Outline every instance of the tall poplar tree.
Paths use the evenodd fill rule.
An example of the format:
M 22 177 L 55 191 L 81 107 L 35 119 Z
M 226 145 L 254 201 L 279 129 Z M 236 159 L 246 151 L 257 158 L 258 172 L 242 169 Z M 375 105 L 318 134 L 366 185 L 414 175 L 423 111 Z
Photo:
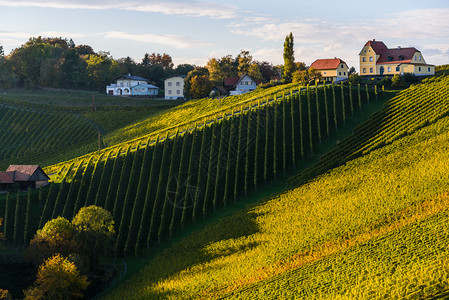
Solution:
M 285 38 L 284 47 L 283 59 L 284 57 L 283 78 L 286 83 L 293 81 L 292 80 L 292 75 L 295 70 L 294 53 L 294 44 L 292 32 Z

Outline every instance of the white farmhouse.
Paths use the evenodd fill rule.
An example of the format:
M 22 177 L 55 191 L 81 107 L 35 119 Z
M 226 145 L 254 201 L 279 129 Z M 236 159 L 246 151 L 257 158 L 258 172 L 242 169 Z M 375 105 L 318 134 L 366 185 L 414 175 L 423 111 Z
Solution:
M 106 91 L 108 95 L 145 95 L 150 95 L 152 96 L 157 95 L 157 87 L 148 84 L 149 81 L 146 79 L 141 77 L 128 74 L 129 75 L 123 75 L 115 79 L 115 83 L 112 84 L 106 87 Z M 134 93 L 132 92 L 134 87 Z
M 233 86 L 233 90 L 230 91 L 230 95 L 240 95 L 254 90 L 258 87 L 256 81 L 246 74 L 243 74 L 242 76 L 238 78 L 238 79 Z M 225 79 L 225 85 L 227 84 Z
M 184 81 L 186 76 L 184 75 L 178 75 L 165 79 L 164 83 L 165 95 L 165 99 L 184 99 Z

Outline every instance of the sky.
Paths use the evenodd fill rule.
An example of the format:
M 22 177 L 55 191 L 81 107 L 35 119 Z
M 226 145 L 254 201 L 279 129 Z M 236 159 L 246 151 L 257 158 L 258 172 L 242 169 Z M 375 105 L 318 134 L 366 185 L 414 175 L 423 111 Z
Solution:
M 235 57 L 243 50 L 248 50 L 254 59 L 275 64 L 283 64 L 283 41 L 291 31 L 294 37 L 295 60 L 310 65 L 315 59 L 339 57 L 350 66 L 359 67 L 358 55 L 365 42 L 374 39 L 382 41 L 389 47 L 415 47 L 421 51 L 427 63 L 437 65 L 449 63 L 449 0 L 378 0 L 373 2 L 352 0 L 306 0 L 240 0 L 219 1 L 215 0 L 171 0 L 167 1 L 139 0 L 120 1 L 116 0 L 0 0 L 0 44 L 5 48 L 5 54 L 25 43 L 29 38 L 38 36 L 72 38 L 76 45 L 86 44 L 92 46 L 95 51 L 107 51 L 116 59 L 129 56 L 140 63 L 145 53 L 167 53 L 172 57 L 175 65 L 187 63 L 202 66 L 211 58 L 219 58 L 229 54 Z

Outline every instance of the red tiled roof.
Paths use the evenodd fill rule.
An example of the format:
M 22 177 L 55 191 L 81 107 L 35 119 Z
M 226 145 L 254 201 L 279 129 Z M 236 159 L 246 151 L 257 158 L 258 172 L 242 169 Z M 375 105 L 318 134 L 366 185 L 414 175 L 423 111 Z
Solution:
M 240 79 L 240 77 L 233 77 L 231 78 L 225 78 L 224 81 L 224 86 L 234 86 Z
M 38 165 L 10 165 L 6 171 L 7 172 L 15 172 L 15 180 L 18 181 L 27 181 L 35 172 L 39 167 Z
M 388 49 L 385 44 L 381 41 L 369 40 L 364 46 L 371 46 L 373 49 L 376 55 L 380 55 L 376 63 L 379 64 L 391 64 L 406 63 L 410 63 L 415 53 L 420 51 L 413 47 L 404 48 L 398 47 L 399 48 Z M 402 56 L 402 59 L 399 57 Z
M 367 46 L 371 46 L 376 54 L 378 54 L 383 51 L 388 50 L 387 46 L 381 41 L 370 40 L 364 45 Z
M 14 180 L 14 176 L 15 172 L 0 172 L 0 183 L 2 183 L 11 184 L 15 182 Z
M 311 64 L 310 67 L 315 69 L 318 70 L 324 70 L 337 69 L 338 67 L 341 63 L 345 63 L 346 64 L 344 61 L 338 58 L 333 58 L 335 59 L 318 59 Z

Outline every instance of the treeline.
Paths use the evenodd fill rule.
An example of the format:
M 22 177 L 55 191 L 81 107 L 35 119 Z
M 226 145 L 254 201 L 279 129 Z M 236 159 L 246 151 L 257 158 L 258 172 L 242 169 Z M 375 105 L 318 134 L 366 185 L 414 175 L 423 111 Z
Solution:
M 4 233 L 8 243 L 16 245 L 26 244 L 30 237 L 29 233 L 39 228 L 49 220 L 58 216 L 70 218 L 82 207 L 95 204 L 111 212 L 117 225 L 117 237 L 114 248 L 116 255 L 136 254 L 148 247 L 170 237 L 187 225 L 198 222 L 217 210 L 230 205 L 244 196 L 296 168 L 313 156 L 322 142 L 335 134 L 352 115 L 357 113 L 371 100 L 376 99 L 377 93 L 365 87 L 332 86 L 304 90 L 299 93 L 267 98 L 235 109 L 231 116 L 223 116 L 210 123 L 197 124 L 194 128 L 177 132 L 171 136 L 159 136 L 153 143 L 147 142 L 145 148 L 131 152 L 131 147 L 127 144 L 126 155 L 113 157 L 111 152 L 104 154 L 107 158 L 100 157 L 79 162 L 69 168 L 71 181 L 59 184 L 53 183 L 35 195 L 39 200 L 31 200 L 33 195 L 6 195 L 5 205 L 0 207 L 0 215 L 5 217 Z M 23 223 L 23 214 L 29 217 Z
M 39 86 L 58 88 L 85 89 L 104 91 L 105 86 L 109 84 L 118 76 L 129 73 L 149 79 L 152 83 L 162 88 L 164 78 L 174 75 L 185 75 L 195 67 L 190 65 L 180 65 L 174 68 L 171 56 L 167 54 L 146 53 L 142 61 L 137 63 L 130 57 L 115 59 L 107 52 L 95 52 L 90 45 L 75 45 L 72 39 L 60 38 L 48 38 L 39 36 L 31 38 L 23 45 L 13 50 L 9 55 L 5 54 L 0 44 L 0 88 L 33 88 Z

